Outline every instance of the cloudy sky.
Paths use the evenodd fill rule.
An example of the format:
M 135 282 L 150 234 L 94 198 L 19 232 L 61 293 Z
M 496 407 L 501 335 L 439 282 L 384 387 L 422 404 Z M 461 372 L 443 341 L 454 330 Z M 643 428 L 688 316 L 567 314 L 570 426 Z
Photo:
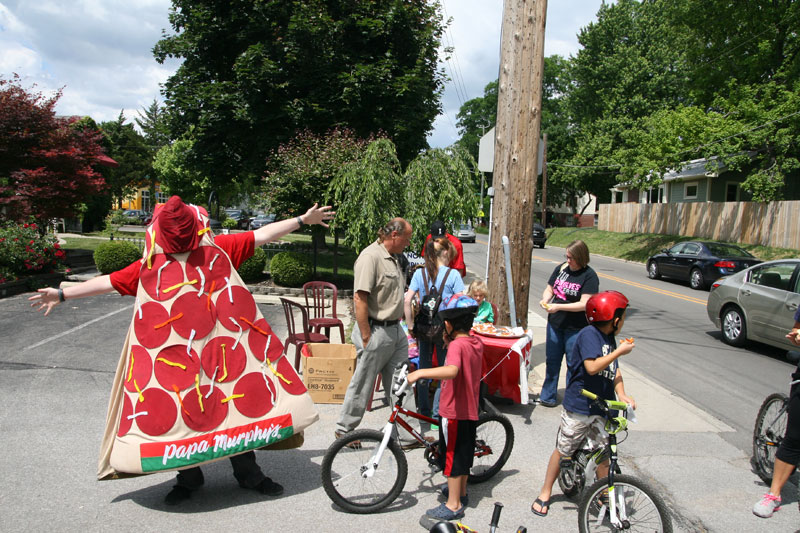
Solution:
M 171 30 L 167 20 L 170 0 L 0 0 L 0 76 L 7 78 L 16 73 L 22 77 L 24 87 L 34 85 L 44 94 L 63 87 L 63 94 L 56 111 L 64 115 L 88 115 L 98 121 L 115 119 L 123 108 L 129 120 L 135 118 L 137 112 L 160 96 L 159 87 L 175 69 L 177 62 L 160 65 L 153 59 L 151 50 L 164 30 Z M 455 115 L 463 102 L 483 94 L 483 87 L 498 76 L 502 0 L 443 0 L 445 15 L 453 19 L 445 37 L 445 43 L 456 48 L 454 57 L 443 65 L 453 81 L 448 83 L 443 100 L 444 114 L 438 118 L 429 140 L 432 146 L 447 146 L 458 138 Z M 577 32 L 594 19 L 602 0 L 549 0 L 547 13 L 545 54 L 573 55 L 578 51 Z

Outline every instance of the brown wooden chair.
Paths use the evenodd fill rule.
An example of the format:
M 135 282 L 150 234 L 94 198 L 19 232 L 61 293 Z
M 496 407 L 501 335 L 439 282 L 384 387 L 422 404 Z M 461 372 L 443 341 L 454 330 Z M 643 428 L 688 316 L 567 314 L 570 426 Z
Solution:
M 309 321 L 306 307 L 301 304 L 285 298 L 280 298 L 284 310 L 287 323 L 288 334 L 284 346 L 283 354 L 286 355 L 290 344 L 295 346 L 296 350 L 295 361 L 295 370 L 300 371 L 300 358 L 302 346 L 307 343 L 329 343 L 328 337 L 322 334 L 313 332 L 309 329 Z M 298 328 L 295 319 L 295 311 L 300 311 L 301 317 L 300 328 Z
M 332 327 L 338 327 L 340 333 L 341 343 L 345 344 L 345 338 L 343 322 L 337 316 L 337 311 L 336 307 L 338 295 L 338 288 L 333 284 L 328 282 L 318 281 L 310 281 L 303 285 L 306 302 L 306 306 L 310 314 L 309 323 L 311 330 L 316 333 L 321 333 L 324 329 L 324 333 L 329 339 Z M 331 312 L 331 316 L 326 316 L 326 312 L 329 308 Z

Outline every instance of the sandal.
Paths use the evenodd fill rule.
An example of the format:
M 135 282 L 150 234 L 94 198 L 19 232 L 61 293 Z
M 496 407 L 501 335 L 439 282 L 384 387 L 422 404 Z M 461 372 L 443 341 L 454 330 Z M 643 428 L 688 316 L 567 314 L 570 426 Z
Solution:
M 535 515 L 545 517 L 543 516 L 547 516 L 548 512 L 549 512 L 550 500 L 544 501 L 537 497 L 531 506 L 531 510 Z M 540 510 L 538 511 L 532 506 L 538 503 Z M 543 509 L 547 508 L 547 510 Z

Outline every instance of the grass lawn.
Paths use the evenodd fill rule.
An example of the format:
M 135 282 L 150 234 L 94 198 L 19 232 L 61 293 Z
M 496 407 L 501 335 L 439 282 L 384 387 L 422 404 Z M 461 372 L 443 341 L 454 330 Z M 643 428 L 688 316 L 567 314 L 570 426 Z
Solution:
M 559 247 L 565 247 L 574 240 L 579 239 L 584 241 L 592 253 L 634 261 L 645 262 L 647 258 L 678 242 L 690 240 L 708 240 L 686 236 L 651 234 L 632 234 L 601 231 L 594 228 L 568 228 L 552 228 L 547 230 L 548 238 L 546 244 Z M 766 247 L 758 245 L 731 243 L 741 247 L 760 259 L 765 260 L 800 257 L 799 250 Z

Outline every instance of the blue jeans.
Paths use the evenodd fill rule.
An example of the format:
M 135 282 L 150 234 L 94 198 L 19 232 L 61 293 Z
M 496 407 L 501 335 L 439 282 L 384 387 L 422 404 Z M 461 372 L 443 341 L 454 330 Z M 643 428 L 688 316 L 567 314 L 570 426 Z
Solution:
M 556 403 L 557 399 L 558 379 L 562 361 L 563 355 L 567 353 L 567 384 L 569 381 L 571 372 L 570 369 L 570 360 L 576 336 L 580 330 L 576 329 L 564 329 L 554 328 L 548 322 L 546 340 L 546 369 L 545 378 L 539 398 L 541 402 L 550 403 Z
M 431 409 L 429 398 L 429 387 L 431 379 L 422 379 L 417 382 L 417 393 L 418 397 L 417 401 L 420 414 L 427 416 L 438 417 L 439 398 L 440 388 L 437 388 L 434 398 L 433 406 Z M 436 344 L 417 338 L 419 351 L 419 368 L 433 368 L 432 358 L 434 345 L 436 348 L 437 356 L 437 360 L 440 366 L 444 363 L 446 356 L 446 349 L 443 342 Z

